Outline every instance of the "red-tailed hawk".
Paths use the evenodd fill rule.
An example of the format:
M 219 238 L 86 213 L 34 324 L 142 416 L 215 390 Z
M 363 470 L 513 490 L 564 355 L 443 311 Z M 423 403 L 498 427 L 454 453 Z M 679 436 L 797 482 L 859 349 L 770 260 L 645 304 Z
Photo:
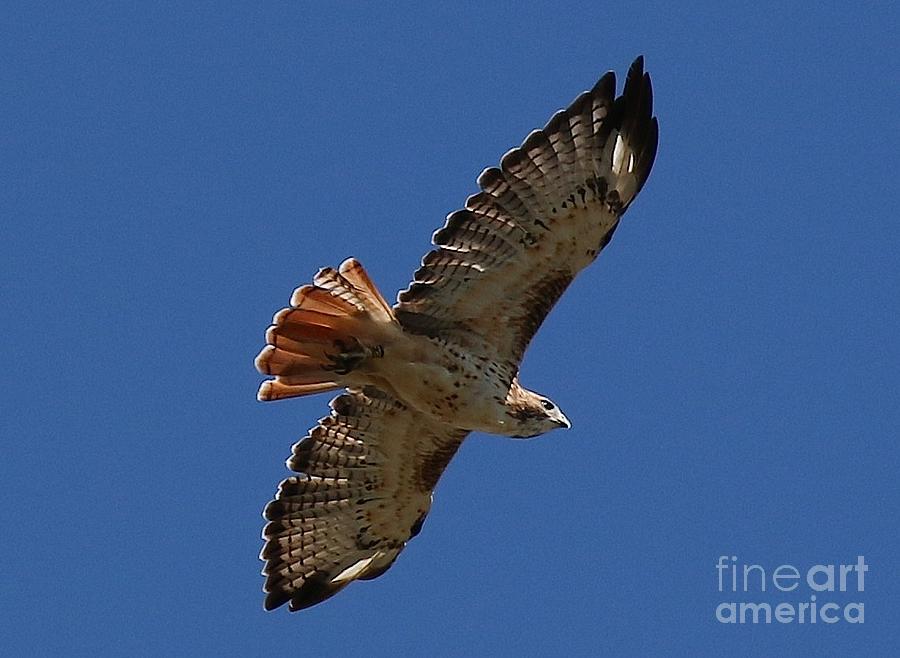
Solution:
M 390 307 L 356 259 L 318 272 L 311 284 L 295 289 L 289 307 L 278 312 L 266 334 L 267 344 L 255 360 L 259 371 L 275 377 L 260 385 L 259 400 L 274 400 L 345 388 L 331 403 L 331 413 L 294 446 L 287 466 L 298 474 L 284 480 L 265 510 L 264 546 L 266 610 L 289 602 L 292 612 L 319 603 L 357 579 L 372 579 L 384 573 L 421 528 L 432 501 L 432 490 L 467 434 L 478 431 L 513 437 L 533 437 L 570 423 L 552 400 L 520 386 L 518 372 L 523 353 L 548 312 L 575 276 L 608 244 L 620 219 L 648 178 L 657 147 L 658 125 L 652 114 L 651 83 L 640 56 L 629 69 L 622 96 L 616 97 L 613 71 L 503 157 L 499 168 L 488 168 L 477 178 L 480 189 L 432 237 L 437 248 L 427 254 L 408 289 Z

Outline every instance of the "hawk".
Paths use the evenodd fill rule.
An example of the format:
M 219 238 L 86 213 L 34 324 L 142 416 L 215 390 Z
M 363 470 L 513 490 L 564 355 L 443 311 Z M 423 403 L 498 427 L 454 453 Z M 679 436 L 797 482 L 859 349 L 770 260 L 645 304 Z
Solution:
M 468 198 L 463 209 L 451 213 L 432 239 L 436 248 L 426 254 L 410 285 L 391 307 L 355 258 L 317 272 L 312 283 L 295 289 L 288 307 L 276 313 L 255 363 L 260 372 L 275 377 L 261 383 L 257 397 L 264 402 L 345 388 L 330 404 L 331 410 L 293 449 L 286 465 L 297 474 L 285 479 L 264 512 L 265 609 L 271 610 L 288 602 L 291 612 L 325 601 L 352 581 L 377 578 L 393 564 L 410 539 L 418 534 L 429 511 L 436 482 L 468 434 L 477 431 L 518 438 L 533 437 L 571 424 L 552 400 L 521 386 L 517 374 L 524 351 L 549 311 L 574 278 L 607 246 L 622 216 L 647 180 L 657 151 L 658 125 L 652 114 L 651 82 L 639 56 L 629 68 L 622 95 L 616 97 L 616 79 L 611 71 L 503 157 L 499 167 L 484 169 L 477 181 L 481 191 Z

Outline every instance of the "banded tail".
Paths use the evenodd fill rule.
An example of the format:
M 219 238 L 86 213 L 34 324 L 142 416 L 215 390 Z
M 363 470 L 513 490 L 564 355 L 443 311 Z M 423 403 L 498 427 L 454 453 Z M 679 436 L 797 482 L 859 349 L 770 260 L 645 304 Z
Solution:
M 266 345 L 256 358 L 255 365 L 261 373 L 276 376 L 263 382 L 258 391 L 258 400 L 265 401 L 301 396 L 342 388 L 346 385 L 344 378 L 366 357 L 378 356 L 388 328 L 396 324 L 392 310 L 358 261 L 351 258 L 344 261 L 338 269 L 323 268 L 314 276 L 313 285 L 304 285 L 294 290 L 289 307 L 276 313 L 266 333 Z

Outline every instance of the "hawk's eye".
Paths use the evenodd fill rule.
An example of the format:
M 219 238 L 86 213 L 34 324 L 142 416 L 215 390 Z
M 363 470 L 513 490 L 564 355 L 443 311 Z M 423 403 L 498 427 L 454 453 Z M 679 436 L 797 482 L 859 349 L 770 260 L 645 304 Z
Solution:
M 544 409 L 548 411 L 552 411 L 555 407 L 553 403 L 548 400 L 541 400 L 541 404 Z

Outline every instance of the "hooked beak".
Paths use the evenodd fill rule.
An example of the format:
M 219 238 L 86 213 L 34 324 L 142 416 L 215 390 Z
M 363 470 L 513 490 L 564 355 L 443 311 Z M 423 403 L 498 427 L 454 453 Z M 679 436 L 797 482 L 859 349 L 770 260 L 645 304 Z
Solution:
M 571 429 L 571 424 L 567 417 L 561 414 L 561 418 L 555 421 L 560 427 L 567 429 Z

